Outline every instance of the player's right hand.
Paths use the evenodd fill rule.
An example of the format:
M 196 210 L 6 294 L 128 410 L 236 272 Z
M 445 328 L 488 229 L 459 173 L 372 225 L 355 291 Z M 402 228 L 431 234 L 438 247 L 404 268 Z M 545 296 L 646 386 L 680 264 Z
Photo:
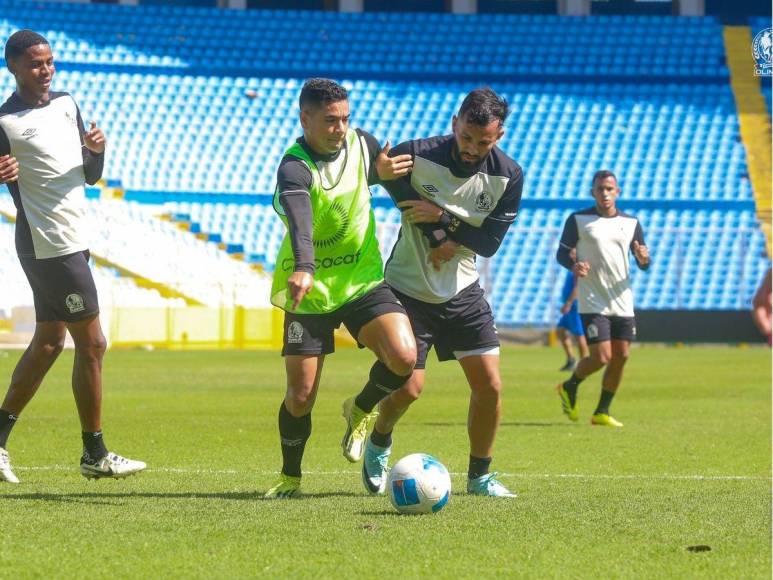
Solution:
M 311 289 L 313 285 L 313 277 L 311 273 L 300 271 L 296 271 L 288 278 L 288 287 L 291 297 L 293 300 L 292 310 L 296 310 L 305 296 Z
M 388 140 L 375 160 L 378 176 L 381 181 L 390 181 L 406 175 L 412 170 L 413 163 L 412 156 L 408 154 L 391 157 L 388 155 L 391 148 L 390 142 Z
M 18 180 L 19 170 L 19 164 L 15 157 L 11 157 L 10 155 L 0 156 L 0 184 L 4 184 Z
M 440 270 L 442 264 L 451 260 L 456 254 L 459 244 L 449 239 L 439 246 L 431 249 L 429 255 L 429 260 L 436 271 Z
M 561 306 L 560 311 L 561 315 L 566 315 L 571 309 L 571 303 L 566 303 Z
M 573 272 L 579 277 L 585 277 L 589 273 L 590 269 L 590 264 L 585 261 L 581 261 L 575 263 L 573 267 Z

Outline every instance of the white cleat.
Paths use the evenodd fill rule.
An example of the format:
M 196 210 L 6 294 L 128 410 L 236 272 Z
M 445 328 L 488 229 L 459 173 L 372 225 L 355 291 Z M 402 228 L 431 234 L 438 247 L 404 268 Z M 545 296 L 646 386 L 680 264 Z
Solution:
M 139 472 L 146 468 L 146 463 L 139 461 L 126 458 L 111 452 L 108 455 L 97 461 L 93 461 L 86 454 L 82 457 L 80 466 L 81 474 L 88 479 L 114 478 L 115 479 L 124 478 Z
M 11 468 L 9 454 L 4 448 L 0 448 L 0 482 L 5 482 L 15 484 L 21 483 L 13 472 Z

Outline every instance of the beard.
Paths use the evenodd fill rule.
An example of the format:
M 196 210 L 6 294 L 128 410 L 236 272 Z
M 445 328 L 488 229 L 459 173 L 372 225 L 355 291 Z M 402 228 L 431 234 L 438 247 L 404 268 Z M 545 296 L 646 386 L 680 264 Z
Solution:
M 466 172 L 474 173 L 481 165 L 484 159 L 480 158 L 476 158 L 473 162 L 468 162 L 463 159 L 461 152 L 456 141 L 453 141 L 452 158 L 459 167 Z

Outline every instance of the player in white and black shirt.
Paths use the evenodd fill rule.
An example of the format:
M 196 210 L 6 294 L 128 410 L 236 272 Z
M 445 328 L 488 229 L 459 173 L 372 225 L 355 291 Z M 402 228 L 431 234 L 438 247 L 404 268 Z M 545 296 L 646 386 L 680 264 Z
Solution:
M 557 387 L 561 399 L 563 412 L 573 421 L 578 421 L 577 388 L 581 381 L 605 366 L 601 397 L 591 420 L 592 424 L 622 427 L 621 423 L 609 415 L 609 407 L 621 381 L 624 366 L 629 355 L 630 344 L 636 337 L 633 296 L 630 281 L 630 268 L 629 253 L 633 252 L 638 268 L 647 269 L 651 263 L 641 225 L 636 218 L 623 212 L 616 207 L 616 200 L 620 192 L 616 177 L 611 171 L 603 170 L 596 173 L 592 182 L 592 194 L 596 202 L 595 206 L 572 214 L 566 220 L 557 255 L 560 264 L 575 273 L 578 278 L 578 293 L 579 309 L 591 354 L 579 362 L 571 378 Z M 574 260 L 572 249 L 577 253 Z
M 75 346 L 73 389 L 81 422 L 84 450 L 80 466 L 81 472 L 86 478 L 124 477 L 145 468 L 145 464 L 109 453 L 102 438 L 101 423 L 101 367 L 106 344 L 100 325 L 96 288 L 88 264 L 88 246 L 84 239 L 85 182 L 94 184 L 101 176 L 106 142 L 104 134 L 94 123 L 86 131 L 74 99 L 67 94 L 49 91 L 55 71 L 51 49 L 45 38 L 30 30 L 21 30 L 10 36 L 5 47 L 5 61 L 17 84 L 16 92 L 0 107 L 0 182 L 7 185 L 17 209 L 16 246 L 21 264 L 32 288 L 37 322 L 33 339 L 14 370 L 9 389 L 0 409 L 0 481 L 19 483 L 11 468 L 6 446 L 12 428 L 62 350 L 66 331 L 72 336 Z
M 391 151 L 392 156 L 410 154 L 414 160 L 410 176 L 383 183 L 402 211 L 402 225 L 399 236 L 385 267 L 385 278 L 408 312 L 417 344 L 417 361 L 412 377 L 405 386 L 382 400 L 374 430 L 366 447 L 363 475 L 364 485 L 374 494 L 382 490 L 391 443 L 391 432 L 400 417 L 421 393 L 424 381 L 424 369 L 429 350 L 434 346 L 439 360 L 459 360 L 471 388 L 469 427 L 471 451 L 468 475 L 468 491 L 482 495 L 505 497 L 516 497 L 488 471 L 501 413 L 499 359 L 499 341 L 491 309 L 478 282 L 476 255 L 489 257 L 496 252 L 518 212 L 523 184 L 522 168 L 496 146 L 504 133 L 503 125 L 508 113 L 508 104 L 490 89 L 478 89 L 468 94 L 453 121 L 453 134 L 401 143 Z

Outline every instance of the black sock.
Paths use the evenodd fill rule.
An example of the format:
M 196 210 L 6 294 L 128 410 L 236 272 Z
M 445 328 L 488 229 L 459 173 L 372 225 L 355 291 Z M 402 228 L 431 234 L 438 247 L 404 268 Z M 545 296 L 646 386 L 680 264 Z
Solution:
M 108 453 L 103 438 L 102 430 L 95 432 L 82 432 L 82 439 L 84 447 L 84 456 L 93 461 L 98 461 L 105 457 Z
M 294 417 L 287 409 L 283 400 L 279 412 L 279 429 L 283 462 L 282 473 L 289 476 L 301 477 L 301 465 L 306 443 L 310 436 L 312 427 L 311 412 L 301 417 Z
M 392 431 L 386 434 L 382 434 L 374 428 L 371 435 L 370 439 L 373 444 L 380 447 L 385 448 L 391 447 L 392 443 Z
M 569 397 L 571 405 L 574 406 L 576 401 L 577 391 L 579 385 L 584 379 L 577 377 L 576 372 L 573 372 L 572 376 L 568 380 L 563 383 L 563 388 Z
M 6 448 L 7 443 L 10 433 L 18 418 L 17 416 L 9 412 L 0 409 L 0 448 Z
M 490 465 L 492 461 L 492 457 L 480 458 L 470 455 L 468 471 L 468 478 L 475 479 L 488 473 Z
M 609 407 L 615 394 L 615 391 L 608 391 L 602 389 L 600 399 L 597 407 L 594 413 L 595 414 L 601 413 L 605 414 L 609 414 Z
M 410 374 L 406 376 L 397 375 L 388 369 L 386 365 L 379 360 L 372 366 L 369 377 L 369 380 L 355 400 L 355 404 L 362 410 L 369 413 L 381 400 L 404 385 L 410 377 Z

